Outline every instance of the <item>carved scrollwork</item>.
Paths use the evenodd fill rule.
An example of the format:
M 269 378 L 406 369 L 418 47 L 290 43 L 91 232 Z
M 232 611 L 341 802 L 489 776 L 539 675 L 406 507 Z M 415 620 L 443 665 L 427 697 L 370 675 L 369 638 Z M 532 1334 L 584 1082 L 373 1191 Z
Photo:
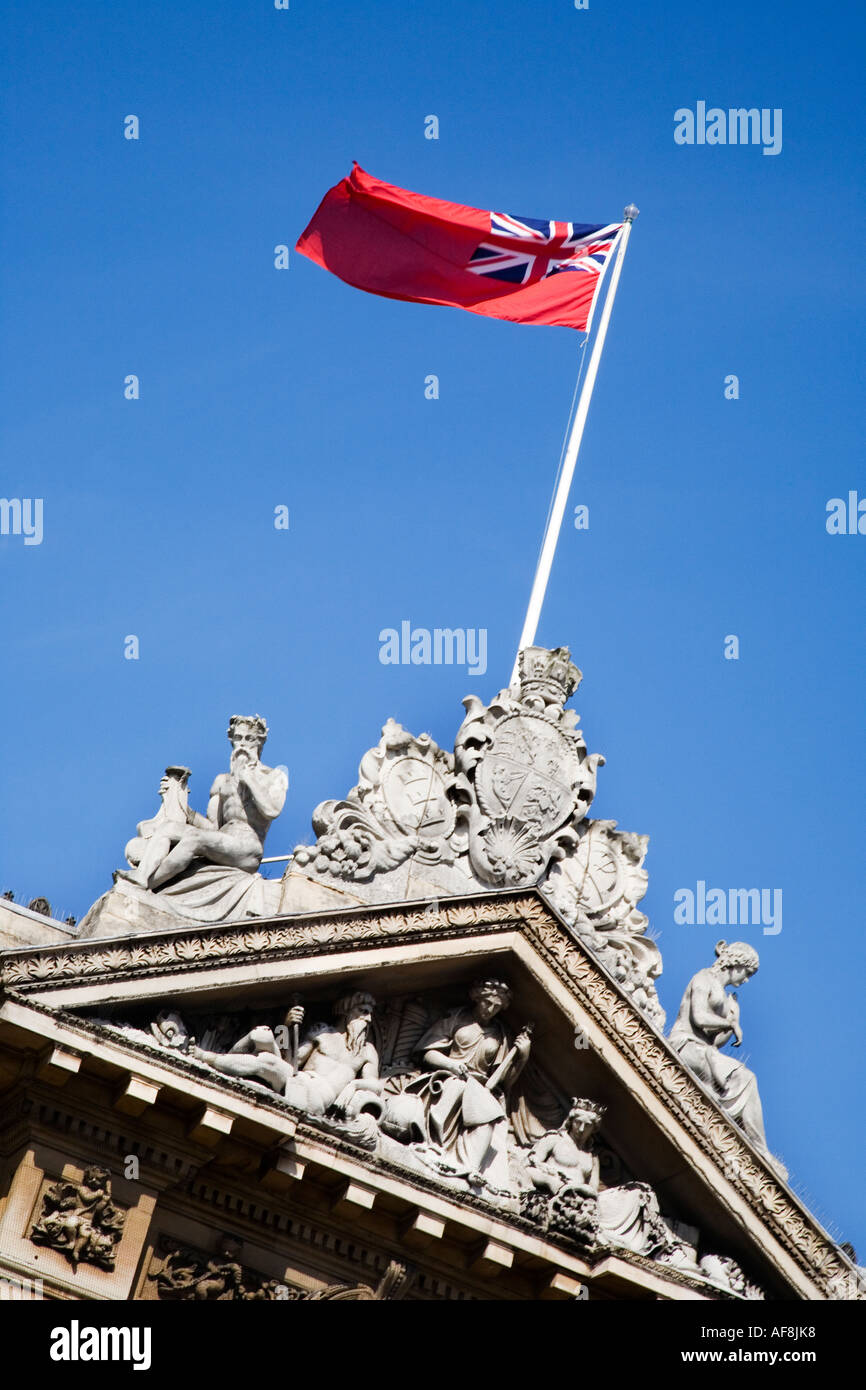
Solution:
M 645 935 L 649 920 L 636 906 L 647 890 L 648 876 L 643 866 L 649 837 L 618 831 L 614 821 L 586 821 L 581 825 L 573 852 L 554 863 L 540 887 L 543 894 L 643 1012 L 661 1030 L 666 1020 L 657 996 L 655 982 L 662 970 L 662 957 L 656 944 Z
M 475 695 L 464 700 L 466 715 L 455 740 L 456 798 L 460 808 L 458 824 L 466 826 L 471 870 L 480 883 L 500 887 L 518 887 L 537 882 L 552 859 L 571 853 L 577 840 L 576 826 L 585 816 L 595 792 L 597 768 L 605 761 L 600 755 L 588 755 L 575 711 L 563 708 L 582 677 L 564 649 L 527 648 L 521 653 L 519 686 L 502 692 L 486 707 Z
M 365 754 L 359 768 L 359 782 L 342 801 L 329 800 L 321 803 L 312 816 L 317 840 L 312 847 L 298 846 L 293 861 L 300 868 L 352 882 L 363 882 L 399 866 L 412 855 L 425 864 L 453 863 L 455 851 L 450 842 L 455 826 L 455 811 L 448 794 L 454 780 L 453 757 L 439 748 L 429 735 L 413 736 L 391 718 L 383 728 L 379 745 Z

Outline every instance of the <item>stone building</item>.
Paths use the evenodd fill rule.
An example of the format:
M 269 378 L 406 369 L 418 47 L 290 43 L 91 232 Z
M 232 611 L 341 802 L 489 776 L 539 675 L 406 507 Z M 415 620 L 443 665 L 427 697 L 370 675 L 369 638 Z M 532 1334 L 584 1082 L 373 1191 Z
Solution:
M 0 907 L 0 1281 L 54 1299 L 175 1300 L 720 1300 L 864 1298 L 863 1275 L 788 1187 L 785 1169 L 766 1144 L 756 1076 L 723 1047 L 741 1039 L 738 1005 L 728 989 L 759 967 L 752 947 L 720 941 L 714 962 L 692 979 L 668 1036 L 655 985 L 663 964 L 641 911 L 647 838 L 588 817 L 601 758 L 589 753 L 569 701 L 581 677 L 564 649 L 523 652 L 519 682 L 485 705 L 471 696 L 451 753 L 389 720 L 346 797 L 315 809 L 313 843 L 297 848 L 281 881 L 260 876 L 265 836 L 286 795 L 286 775 L 260 761 L 267 728 L 258 715 L 232 718 L 230 770 L 216 779 L 205 814 L 189 807 L 188 768 L 166 768 L 155 815 L 139 824 L 113 886 L 89 911 L 77 930 L 5 901 Z

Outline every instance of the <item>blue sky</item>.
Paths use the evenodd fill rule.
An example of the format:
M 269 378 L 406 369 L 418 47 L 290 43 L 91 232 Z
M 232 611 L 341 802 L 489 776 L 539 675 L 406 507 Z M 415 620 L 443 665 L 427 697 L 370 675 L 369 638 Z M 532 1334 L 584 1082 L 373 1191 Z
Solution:
M 44 499 L 43 544 L 0 536 L 4 754 L 0 876 L 20 900 L 44 893 L 59 912 L 80 915 L 107 886 L 137 820 L 153 813 L 162 767 L 187 763 L 196 806 L 226 762 L 228 715 L 258 709 L 272 725 L 266 758 L 290 767 L 290 796 L 267 849 L 277 855 L 307 837 L 315 803 L 345 793 L 389 714 L 450 747 L 469 690 L 487 698 L 508 682 L 576 373 L 578 335 L 364 296 L 293 253 L 288 271 L 274 270 L 274 245 L 295 242 L 323 193 L 357 161 L 380 178 L 432 195 L 515 214 L 606 223 L 633 199 L 639 207 L 571 500 L 590 507 L 589 530 L 564 530 L 538 638 L 569 647 L 586 677 L 576 700 L 590 749 L 606 754 L 593 813 L 650 836 L 648 910 L 665 958 L 660 994 L 670 1016 L 719 935 L 746 936 L 761 951 L 761 971 L 741 994 L 746 1054 L 759 1075 L 771 1147 L 787 1161 L 794 1185 L 836 1235 L 866 1251 L 862 1174 L 863 835 L 864 536 L 826 534 L 826 502 L 865 487 L 862 394 L 855 385 L 863 357 L 862 12 L 786 2 L 709 7 L 559 0 L 483 3 L 247 3 L 8 4 L 4 8 L 3 496 Z M 488 629 L 488 671 L 381 665 L 377 634 L 401 623 Z M 696 884 L 783 890 L 782 932 L 676 925 L 672 895 Z M 783 109 L 783 150 L 675 145 L 674 110 L 708 106 Z M 140 400 L 123 399 L 126 374 L 140 376 Z M 140 140 L 122 138 L 127 114 L 140 117 Z M 723 659 L 726 635 L 739 636 L 740 660 Z M 140 638 L 140 660 L 123 659 L 126 635 Z M 290 507 L 289 531 L 272 526 L 278 504 Z M 439 375 L 440 399 L 424 399 L 427 374 Z M 439 116 L 439 140 L 423 138 L 427 115 Z M 739 376 L 739 400 L 723 397 L 729 373 Z

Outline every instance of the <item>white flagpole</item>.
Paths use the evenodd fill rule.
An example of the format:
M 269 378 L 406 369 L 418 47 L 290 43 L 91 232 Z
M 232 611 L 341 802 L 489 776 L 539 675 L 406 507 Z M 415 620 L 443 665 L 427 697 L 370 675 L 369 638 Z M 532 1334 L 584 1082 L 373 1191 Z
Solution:
M 588 411 L 632 224 L 639 210 L 631 203 L 624 211 L 624 220 L 610 282 L 569 438 L 563 467 L 546 529 L 510 683 L 517 683 L 520 651 L 534 644 L 538 624 L 574 473 Z

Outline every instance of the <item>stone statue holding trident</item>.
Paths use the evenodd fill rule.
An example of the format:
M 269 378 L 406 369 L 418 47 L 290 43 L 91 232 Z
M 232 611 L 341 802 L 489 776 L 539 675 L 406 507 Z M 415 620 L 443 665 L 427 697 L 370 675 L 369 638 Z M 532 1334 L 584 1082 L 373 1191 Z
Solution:
M 196 858 L 254 874 L 261 863 L 268 826 L 283 809 L 289 781 L 284 769 L 264 766 L 259 757 L 268 734 L 267 723 L 260 715 L 231 717 L 227 733 L 232 746 L 229 772 L 220 774 L 213 782 L 206 817 L 188 808 L 188 768 L 169 767 L 159 786 L 164 802 L 156 817 L 139 825 L 137 838 L 130 842 L 126 852 L 133 871 L 120 870 L 118 875 L 152 891 L 182 874 Z

